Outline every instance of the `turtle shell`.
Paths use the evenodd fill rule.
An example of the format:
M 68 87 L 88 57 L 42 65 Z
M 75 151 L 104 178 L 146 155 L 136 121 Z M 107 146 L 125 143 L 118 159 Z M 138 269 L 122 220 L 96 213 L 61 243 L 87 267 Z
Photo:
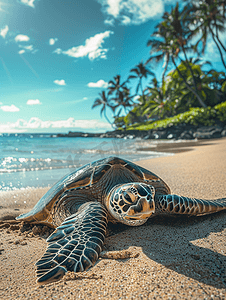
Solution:
M 91 195 L 94 200 L 104 203 L 104 199 L 111 189 L 117 184 L 139 181 L 140 182 L 150 183 L 155 189 L 157 194 L 170 194 L 170 189 L 168 186 L 163 180 L 153 173 L 129 161 L 116 157 L 109 157 L 107 158 L 101 159 L 88 164 L 78 169 L 67 175 L 57 182 L 38 202 L 30 212 L 21 215 L 17 217 L 18 220 L 43 222 L 48 223 L 52 223 L 52 216 L 51 212 L 56 202 L 63 193 L 72 189 L 76 192 L 76 190 L 81 191 L 85 189 Z

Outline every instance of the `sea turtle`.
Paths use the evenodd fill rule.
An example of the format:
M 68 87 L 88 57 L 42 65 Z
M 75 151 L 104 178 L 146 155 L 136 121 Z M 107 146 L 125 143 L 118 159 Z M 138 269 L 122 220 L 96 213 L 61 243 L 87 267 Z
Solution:
M 153 173 L 129 161 L 116 157 L 108 157 L 88 164 L 76 170 L 63 178 L 54 185 L 39 201 L 30 212 L 16 218 L 28 222 L 38 222 L 50 225 L 57 229 L 47 238 L 48 246 L 46 252 L 36 264 L 37 268 L 38 283 L 42 284 L 59 280 L 68 270 L 77 272 L 86 270 L 96 262 L 103 246 L 108 221 L 119 222 L 132 226 L 143 225 L 151 215 L 157 212 L 192 215 L 203 215 L 226 209 L 226 199 L 212 201 L 189 198 L 170 194 L 170 188 L 162 179 Z

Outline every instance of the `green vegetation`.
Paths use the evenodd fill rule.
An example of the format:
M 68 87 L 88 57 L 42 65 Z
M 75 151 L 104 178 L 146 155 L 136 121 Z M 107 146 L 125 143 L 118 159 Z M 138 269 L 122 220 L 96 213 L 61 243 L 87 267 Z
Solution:
M 134 130 L 132 129 L 141 130 L 148 130 L 160 128 L 165 128 L 179 125 L 180 124 L 187 124 L 197 126 L 197 125 L 210 126 L 218 124 L 220 122 L 226 125 L 226 102 L 217 105 L 213 107 L 201 108 L 190 108 L 187 112 L 179 114 L 173 117 L 167 118 L 162 120 L 146 122 L 142 124 L 130 126 L 127 127 L 128 130 Z
M 162 20 L 156 27 L 146 45 L 151 48 L 150 57 L 145 63 L 141 62 L 131 69 L 128 78 L 122 83 L 120 75 L 116 75 L 108 84 L 108 88 L 99 94 L 92 107 L 101 106 L 101 112 L 110 123 L 107 111 L 112 113 L 115 121 L 111 123 L 113 128 L 146 130 L 161 127 L 167 127 L 180 124 L 203 125 L 207 126 L 220 122 L 225 124 L 226 118 L 226 73 L 210 68 L 211 62 L 202 60 L 202 55 L 205 55 L 207 39 L 212 39 L 218 49 L 223 65 L 226 70 L 226 46 L 222 43 L 219 33 L 225 31 L 226 15 L 226 2 L 221 0 L 209 0 L 191 1 L 187 0 L 181 11 L 178 2 L 170 12 L 163 13 Z M 160 83 L 153 72 L 154 64 L 165 62 Z M 136 83 L 136 94 L 131 94 L 131 86 Z M 150 83 L 144 87 L 144 79 L 151 78 Z

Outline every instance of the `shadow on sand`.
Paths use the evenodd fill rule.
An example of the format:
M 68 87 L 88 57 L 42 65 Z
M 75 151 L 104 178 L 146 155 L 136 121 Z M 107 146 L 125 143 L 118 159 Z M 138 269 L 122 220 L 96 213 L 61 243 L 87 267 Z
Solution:
M 117 234 L 116 242 L 115 244 L 112 238 L 109 244 L 106 240 L 106 248 L 111 251 L 118 251 L 130 248 L 130 246 L 141 247 L 144 254 L 152 260 L 178 273 L 186 276 L 204 284 L 211 285 L 216 288 L 226 288 L 226 257 L 219 248 L 226 250 L 226 239 L 222 232 L 226 227 L 226 216 L 225 211 L 217 213 L 200 217 L 175 216 L 171 215 L 158 215 L 151 218 L 143 226 L 131 228 L 125 225 L 113 225 L 109 224 L 109 236 Z

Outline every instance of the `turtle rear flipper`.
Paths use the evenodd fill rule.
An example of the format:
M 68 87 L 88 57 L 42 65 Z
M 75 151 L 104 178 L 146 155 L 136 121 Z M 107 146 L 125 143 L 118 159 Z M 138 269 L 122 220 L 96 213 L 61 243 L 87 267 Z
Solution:
M 38 283 L 43 284 L 57 281 L 62 278 L 67 271 L 81 272 L 86 270 L 96 262 L 100 253 L 104 242 L 107 224 L 107 211 L 101 203 L 95 202 L 88 202 L 81 206 L 76 214 L 70 216 L 57 228 L 47 240 L 49 244 L 45 253 L 41 259 L 36 263 L 37 269 Z
M 215 200 L 205 200 L 185 197 L 176 195 L 170 195 L 172 194 L 168 195 L 157 195 L 156 198 L 156 205 L 161 211 L 169 213 L 178 214 L 196 215 L 196 216 L 214 213 L 222 210 L 226 210 L 226 198 L 219 199 Z

